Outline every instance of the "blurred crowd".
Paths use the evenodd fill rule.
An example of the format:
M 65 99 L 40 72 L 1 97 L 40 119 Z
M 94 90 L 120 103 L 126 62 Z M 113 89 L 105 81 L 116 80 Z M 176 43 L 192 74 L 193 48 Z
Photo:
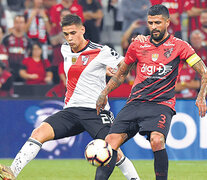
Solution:
M 15 87 L 19 85 L 28 86 L 45 86 L 49 85 L 50 89 L 43 95 L 50 97 L 64 97 L 65 89 L 65 76 L 63 66 L 63 58 L 60 51 L 61 45 L 65 40 L 62 33 L 60 24 L 62 17 L 70 13 L 79 15 L 84 23 L 86 29 L 85 38 L 90 40 L 96 43 L 107 44 L 115 49 L 115 44 L 103 41 L 103 34 L 106 33 L 108 25 L 112 24 L 113 27 L 112 32 L 121 32 L 119 37 L 114 37 L 120 39 L 119 49 L 121 54 L 125 55 L 132 38 L 140 34 L 149 35 L 146 21 L 148 8 L 152 5 L 159 4 L 165 5 L 169 10 L 171 23 L 168 30 L 170 34 L 187 41 L 192 45 L 196 52 L 203 60 L 207 65 L 207 0 L 109 0 L 0 0 L 0 97 L 15 96 Z M 177 98 L 195 98 L 200 84 L 200 76 L 184 62 L 175 90 Z M 133 68 L 127 78 L 123 88 L 119 92 L 120 96 L 127 96 L 133 83 L 137 69 Z M 113 18 L 108 18 L 111 13 Z

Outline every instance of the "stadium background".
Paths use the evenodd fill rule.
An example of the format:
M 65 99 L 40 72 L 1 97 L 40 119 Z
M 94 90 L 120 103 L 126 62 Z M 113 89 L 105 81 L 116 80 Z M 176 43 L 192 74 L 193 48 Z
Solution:
M 8 100 L 0 100 L 0 109 L 1 125 L 0 136 L 3 141 L 0 141 L 0 158 L 13 158 L 30 135 L 31 131 L 36 127 L 48 116 L 56 112 L 62 108 L 63 104 L 62 100 L 50 99 L 19 99 L 17 100 L 12 99 Z M 173 117 L 171 129 L 167 141 L 167 151 L 171 160 L 207 160 L 207 117 L 200 119 L 197 109 L 195 105 L 195 100 L 177 100 L 176 106 L 177 114 Z M 84 158 L 84 151 L 85 147 L 92 138 L 86 133 L 79 134 L 80 135 L 55 141 L 51 141 L 44 144 L 42 151 L 38 154 L 37 158 L 47 158 L 51 159 L 62 158 Z M 141 135 L 136 135 L 135 137 L 122 146 L 124 153 L 131 159 L 153 159 L 153 154 L 150 149 L 149 143 Z M 126 99 L 111 99 L 110 101 L 111 109 L 116 116 L 119 110 L 124 106 Z

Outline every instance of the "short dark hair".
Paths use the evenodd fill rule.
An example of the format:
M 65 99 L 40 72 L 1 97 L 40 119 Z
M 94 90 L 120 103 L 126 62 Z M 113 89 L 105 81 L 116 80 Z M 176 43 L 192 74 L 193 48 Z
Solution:
M 83 24 L 80 17 L 77 15 L 73 14 L 69 14 L 65 16 L 64 16 L 61 22 L 61 27 L 67 26 L 75 24 L 76 25 L 83 25 Z
M 158 15 L 162 15 L 164 17 L 169 18 L 169 12 L 166 6 L 160 4 L 156 4 L 158 5 L 155 5 L 151 7 L 150 8 L 148 12 L 148 15 L 153 16 Z

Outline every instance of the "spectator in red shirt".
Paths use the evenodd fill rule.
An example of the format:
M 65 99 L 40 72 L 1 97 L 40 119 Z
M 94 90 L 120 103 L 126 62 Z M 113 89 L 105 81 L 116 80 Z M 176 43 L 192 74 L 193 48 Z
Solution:
M 20 72 L 19 71 L 21 77 L 26 80 L 26 84 L 51 84 L 53 75 L 51 71 L 50 70 L 50 64 L 49 60 L 45 59 L 42 58 L 42 49 L 40 43 L 37 43 L 37 42 L 33 44 L 30 57 L 24 59 L 22 63 L 23 64 L 21 69 Z
M 61 2 L 59 4 L 55 5 L 52 7 L 50 12 L 52 13 L 50 14 L 51 22 L 54 24 L 52 25 L 60 26 L 60 19 L 61 21 L 60 16 L 61 10 L 65 8 L 70 10 L 69 11 L 73 14 L 74 14 L 78 15 L 81 19 L 83 23 L 84 22 L 83 11 L 82 6 L 78 4 L 77 0 L 61 0 Z
M 34 40 L 36 40 L 40 42 L 41 43 L 46 43 L 47 41 L 47 32 L 49 33 L 51 28 L 48 17 L 47 16 L 46 11 L 43 7 L 43 3 L 42 0 L 34 0 L 34 5 L 32 9 L 29 9 L 25 11 L 26 27 L 26 32 L 28 33 L 28 37 Z
M 202 33 L 203 33 L 205 37 L 203 43 L 202 41 L 203 45 L 207 46 L 207 8 L 205 11 L 204 9 L 201 13 L 200 18 L 201 28 L 200 29 Z
M 0 97 L 5 97 L 12 96 L 13 92 L 13 83 L 12 74 L 8 71 L 7 71 L 4 63 L 0 62 Z
M 205 0 L 184 0 L 183 3 L 184 3 L 184 7 L 183 9 L 187 12 L 188 16 L 188 37 L 190 37 L 190 34 L 192 31 L 201 27 L 201 24 L 199 18 L 201 14 L 202 11 L 206 9 L 207 9 L 207 1 Z
M 26 27 L 26 31 L 28 35 L 28 37 L 34 41 L 40 42 L 42 45 L 43 50 L 44 48 L 43 55 L 44 59 L 47 59 L 48 57 L 48 33 L 50 33 L 51 27 L 51 25 L 48 17 L 46 13 L 48 13 L 47 12 L 43 5 L 43 0 L 34 0 L 33 2 L 33 6 L 32 8 L 25 11 Z
M 8 70 L 9 65 L 8 67 L 8 53 L 6 48 L 2 43 L 2 39 L 4 35 L 4 31 L 3 27 L 0 26 L 0 61 L 4 63 Z
M 8 60 L 9 64 L 9 68 L 10 68 L 13 75 L 14 81 L 22 81 L 21 77 L 19 75 L 19 70 L 22 64 L 22 60 L 28 55 L 28 49 L 29 49 L 31 45 L 31 41 L 27 36 L 25 33 L 25 20 L 24 16 L 20 15 L 16 15 L 14 19 L 14 27 L 12 28 L 12 32 L 4 37 L 2 43 L 3 41 L 3 45 L 7 48 L 7 51 L 9 56 Z
M 195 51 L 199 56 L 200 57 L 201 57 L 203 61 L 207 66 L 207 47 L 203 42 L 205 38 L 204 34 L 199 30 L 198 29 L 193 31 L 192 30 L 190 37 L 190 42 L 192 46 L 195 50 Z

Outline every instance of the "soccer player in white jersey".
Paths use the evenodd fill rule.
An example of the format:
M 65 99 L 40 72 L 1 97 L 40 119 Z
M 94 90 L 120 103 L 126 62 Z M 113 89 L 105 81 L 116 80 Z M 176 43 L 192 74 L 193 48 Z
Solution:
M 106 72 L 107 66 L 114 68 L 120 63 L 123 58 L 116 52 L 107 46 L 103 46 L 84 39 L 85 28 L 84 27 L 79 16 L 75 15 L 66 15 L 62 21 L 62 30 L 67 41 L 66 43 L 62 45 L 61 51 L 64 58 L 64 68 L 66 76 L 67 90 L 65 97 L 65 104 L 64 109 L 45 119 L 40 126 L 34 129 L 30 137 L 16 156 L 10 167 L 0 165 L 0 177 L 4 180 L 15 180 L 26 164 L 36 157 L 41 148 L 42 144 L 47 141 L 76 135 L 86 130 L 94 139 L 98 138 L 103 139 L 107 135 L 113 120 L 113 114 L 109 110 L 109 103 L 106 107 L 106 110 L 102 111 L 100 115 L 97 115 L 96 110 L 96 100 L 106 85 L 105 78 L 106 80 Z M 117 165 L 128 180 L 139 180 L 139 177 L 131 161 L 123 155 L 122 150 L 118 151 Z M 107 180 L 114 169 L 109 165 L 97 168 L 95 179 L 98 180 Z

